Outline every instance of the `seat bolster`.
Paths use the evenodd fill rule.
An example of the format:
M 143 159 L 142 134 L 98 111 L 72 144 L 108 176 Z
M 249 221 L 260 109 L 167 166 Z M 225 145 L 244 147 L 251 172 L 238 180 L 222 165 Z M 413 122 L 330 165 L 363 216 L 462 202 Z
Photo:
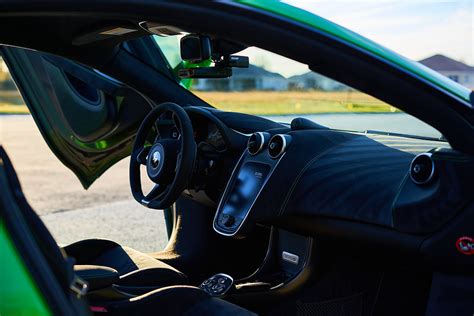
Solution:
M 182 286 L 171 286 L 158 289 L 136 297 L 126 300 L 112 303 L 106 307 L 110 314 L 115 315 L 184 315 L 190 307 L 210 298 L 210 295 L 197 287 L 180 285 Z
M 117 247 L 120 247 L 120 245 L 113 241 L 104 239 L 88 239 L 84 240 L 78 241 L 63 247 L 62 249 L 68 256 L 72 257 L 76 260 L 76 264 L 82 265 L 87 264 L 91 264 L 99 257 L 104 253 L 109 251 Z
M 178 271 L 171 268 L 165 267 L 160 267 L 158 268 L 149 268 L 137 270 L 131 272 L 121 276 L 120 280 L 117 284 L 125 286 L 162 286 L 160 287 L 175 285 L 185 285 L 189 283 L 186 275 Z
M 87 239 L 68 245 L 63 248 L 68 255 L 74 257 L 77 265 L 95 265 L 109 267 L 115 269 L 121 277 L 119 284 L 129 286 L 165 286 L 183 284 L 188 284 L 188 280 L 186 275 L 173 267 L 149 255 L 125 246 L 121 246 L 113 241 L 101 239 Z
M 75 265 L 74 270 L 75 274 L 88 283 L 89 287 L 89 291 L 92 291 L 104 288 L 116 283 L 119 281 L 119 275 L 117 271 L 109 267 L 93 265 Z

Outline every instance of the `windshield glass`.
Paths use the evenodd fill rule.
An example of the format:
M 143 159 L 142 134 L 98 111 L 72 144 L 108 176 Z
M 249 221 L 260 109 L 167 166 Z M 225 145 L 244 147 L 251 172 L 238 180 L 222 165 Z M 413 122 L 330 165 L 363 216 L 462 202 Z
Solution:
M 440 138 L 441 134 L 433 128 L 419 120 L 382 101 L 346 85 L 312 71 L 304 64 L 256 47 L 250 47 L 237 54 L 249 57 L 250 66 L 246 68 L 233 68 L 233 74 L 230 78 L 218 79 L 192 79 L 189 90 L 214 107 L 225 111 L 240 112 L 265 117 L 278 122 L 289 123 L 296 117 L 303 117 L 325 126 L 335 129 L 358 131 L 365 131 L 369 130 L 406 134 L 419 136 Z M 153 36 L 172 67 L 177 66 L 176 59 L 179 54 L 179 36 L 165 37 Z

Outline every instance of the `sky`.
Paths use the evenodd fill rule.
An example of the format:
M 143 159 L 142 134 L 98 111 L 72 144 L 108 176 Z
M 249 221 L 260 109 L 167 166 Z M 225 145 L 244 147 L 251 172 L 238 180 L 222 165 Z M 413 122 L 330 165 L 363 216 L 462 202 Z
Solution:
M 344 0 L 320 1 L 298 0 L 287 0 L 285 2 L 309 11 L 358 33 L 410 59 L 419 60 L 435 54 L 442 54 L 474 66 L 474 0 L 443 1 L 429 0 L 402 0 L 396 1 L 376 0 L 352 1 Z M 250 48 L 244 52 L 250 56 L 251 62 L 264 67 L 269 70 L 281 73 L 286 77 L 308 71 L 307 67 L 276 55 L 267 53 L 255 48 Z

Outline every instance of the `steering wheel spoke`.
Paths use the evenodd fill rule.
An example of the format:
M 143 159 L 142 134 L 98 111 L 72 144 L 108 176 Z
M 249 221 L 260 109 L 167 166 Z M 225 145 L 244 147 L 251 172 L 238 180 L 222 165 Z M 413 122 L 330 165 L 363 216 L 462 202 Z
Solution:
M 148 201 L 152 200 L 156 198 L 162 193 L 165 191 L 166 187 L 166 186 L 159 184 L 155 184 L 153 188 L 151 190 L 145 197 L 144 199 Z
M 136 159 L 138 163 L 142 165 L 146 165 L 147 163 L 147 157 L 150 151 L 151 147 L 152 146 L 146 146 L 148 147 L 144 147 L 138 154 Z

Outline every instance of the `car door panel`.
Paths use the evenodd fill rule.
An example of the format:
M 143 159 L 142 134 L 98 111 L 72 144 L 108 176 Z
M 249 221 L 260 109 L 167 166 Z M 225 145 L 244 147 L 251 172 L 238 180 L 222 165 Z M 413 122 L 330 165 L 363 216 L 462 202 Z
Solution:
M 116 162 L 129 155 L 133 138 L 140 123 L 151 107 L 151 102 L 135 90 L 91 68 L 54 55 L 13 47 L 1 47 L 1 53 L 39 129 L 50 148 L 61 161 L 76 174 L 85 188 Z

